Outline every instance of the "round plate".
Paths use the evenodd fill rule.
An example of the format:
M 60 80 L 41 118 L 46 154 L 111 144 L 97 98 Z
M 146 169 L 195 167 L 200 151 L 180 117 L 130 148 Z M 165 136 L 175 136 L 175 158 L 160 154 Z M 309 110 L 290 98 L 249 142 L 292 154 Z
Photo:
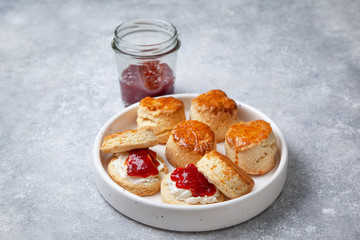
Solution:
M 137 221 L 151 226 L 168 230 L 181 231 L 206 231 L 224 228 L 238 224 L 250 219 L 262 212 L 273 203 L 280 193 L 286 180 L 288 155 L 286 143 L 283 135 L 277 125 L 268 117 L 258 110 L 244 103 L 236 101 L 239 106 L 239 116 L 241 121 L 249 121 L 262 119 L 270 123 L 278 141 L 277 152 L 276 154 L 277 162 L 276 166 L 268 173 L 262 176 L 252 176 L 255 182 L 255 186 L 250 193 L 238 198 L 218 203 L 206 205 L 182 206 L 167 204 L 161 202 L 160 193 L 147 197 L 141 197 L 127 191 L 115 183 L 109 176 L 107 172 L 107 167 L 112 155 L 108 154 L 104 154 L 99 150 L 105 136 L 117 132 L 121 132 L 130 129 L 136 129 L 136 122 L 138 103 L 128 107 L 113 116 L 103 125 L 96 138 L 93 151 L 94 156 L 95 176 L 95 180 L 99 191 L 106 201 L 117 210 L 123 214 Z M 187 119 L 189 119 L 189 109 L 191 104 L 191 100 L 199 94 L 176 94 L 171 96 L 183 101 L 185 105 Z M 164 144 L 150 148 L 157 152 L 166 162 L 170 173 L 174 168 L 166 161 Z M 220 143 L 217 147 L 219 152 L 225 154 L 224 144 Z

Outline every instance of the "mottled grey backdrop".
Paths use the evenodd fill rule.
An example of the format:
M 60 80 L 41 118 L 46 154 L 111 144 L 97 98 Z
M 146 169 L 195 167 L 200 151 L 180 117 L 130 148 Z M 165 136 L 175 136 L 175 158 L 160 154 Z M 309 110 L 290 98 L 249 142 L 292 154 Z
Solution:
M 236 1 L 150 1 L 146 0 L 126 1 L 12 1 L 0 0 L 0 239 L 247 239 L 360 239 L 360 233 L 360 58 L 360 1 Z M 123 108 L 120 96 L 114 57 L 110 44 L 114 29 L 119 23 L 134 18 L 158 18 L 170 21 L 177 27 L 182 41 L 178 62 L 176 93 L 204 92 L 216 88 L 224 90 L 232 98 L 248 103 L 270 116 L 282 129 L 289 147 L 289 169 L 286 184 L 279 198 L 263 213 L 247 222 L 224 230 L 202 233 L 177 233 L 155 229 L 130 220 L 110 207 L 99 194 L 94 183 L 91 150 L 94 139 L 101 125 L 111 116 Z

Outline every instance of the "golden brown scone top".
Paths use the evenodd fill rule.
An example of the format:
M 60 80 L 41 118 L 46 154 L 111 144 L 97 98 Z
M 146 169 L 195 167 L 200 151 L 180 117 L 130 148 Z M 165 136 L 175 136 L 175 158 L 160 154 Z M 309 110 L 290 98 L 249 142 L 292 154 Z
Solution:
M 184 103 L 181 101 L 175 98 L 171 97 L 162 97 L 158 98 L 146 97 L 140 101 L 140 106 L 143 107 L 147 108 L 150 111 L 164 110 L 169 111 L 175 111 L 181 108 L 184 108 Z
M 213 112 L 215 113 L 220 111 L 224 112 L 228 112 L 231 114 L 236 108 L 237 110 L 237 105 L 235 101 L 227 97 L 227 96 L 223 91 L 216 89 L 215 90 L 211 90 L 205 93 L 201 94 L 197 97 L 192 100 L 192 103 L 197 105 L 202 108 L 208 111 Z
M 175 143 L 181 147 L 183 147 L 192 151 L 197 152 L 203 155 L 204 154 L 212 150 L 216 143 L 215 139 L 215 135 L 208 125 L 196 120 L 189 120 L 187 121 L 183 121 L 177 124 L 173 129 L 171 133 L 173 137 Z
M 226 141 L 237 149 L 246 147 L 253 144 L 260 142 L 265 139 L 267 139 L 272 131 L 272 129 L 269 123 L 263 120 L 258 120 L 254 121 L 246 122 L 241 121 L 231 126 L 226 134 Z
M 251 185 L 252 188 L 255 185 L 254 180 L 243 170 L 239 167 L 231 160 L 227 157 L 220 153 L 214 150 L 209 153 L 206 154 L 206 157 L 210 159 L 211 158 L 217 159 L 220 162 L 224 162 L 223 166 L 227 166 L 223 168 L 223 180 L 226 181 L 232 178 L 237 174 L 242 177 L 243 180 L 245 181 L 247 185 Z

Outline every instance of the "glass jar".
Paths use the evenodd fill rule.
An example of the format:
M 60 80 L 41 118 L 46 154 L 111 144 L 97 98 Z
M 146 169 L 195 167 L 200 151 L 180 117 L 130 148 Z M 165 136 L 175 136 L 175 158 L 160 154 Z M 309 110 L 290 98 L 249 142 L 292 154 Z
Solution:
M 121 24 L 115 30 L 115 36 L 112 42 L 112 47 L 115 52 L 120 89 L 123 102 L 127 106 L 136 102 L 147 96 L 152 96 L 152 97 L 174 93 L 175 74 L 176 70 L 177 52 L 180 46 L 180 41 L 175 27 L 171 24 L 162 20 L 150 19 L 136 19 Z

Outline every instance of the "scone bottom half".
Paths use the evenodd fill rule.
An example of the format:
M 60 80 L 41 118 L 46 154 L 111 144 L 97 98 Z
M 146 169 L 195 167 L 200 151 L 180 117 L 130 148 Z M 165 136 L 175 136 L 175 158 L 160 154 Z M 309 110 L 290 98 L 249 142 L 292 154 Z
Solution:
M 110 177 L 120 186 L 130 192 L 139 196 L 147 196 L 152 195 L 160 191 L 161 183 L 164 176 L 168 173 L 168 169 L 165 162 L 158 154 L 148 149 L 141 149 L 128 152 L 124 152 L 115 154 L 108 165 L 108 172 Z M 130 156 L 134 151 L 145 152 L 149 151 L 149 156 L 144 157 L 150 157 L 152 162 L 155 160 L 157 161 L 157 165 L 150 163 L 150 165 L 157 169 L 157 173 L 149 173 L 150 169 L 148 167 L 150 162 L 142 162 L 129 165 L 129 160 Z M 137 155 L 131 161 L 141 161 L 142 156 Z M 131 177 L 129 174 L 129 167 L 131 167 L 132 171 Z M 133 175 L 135 170 L 136 176 Z M 148 174 L 145 177 L 144 174 Z

